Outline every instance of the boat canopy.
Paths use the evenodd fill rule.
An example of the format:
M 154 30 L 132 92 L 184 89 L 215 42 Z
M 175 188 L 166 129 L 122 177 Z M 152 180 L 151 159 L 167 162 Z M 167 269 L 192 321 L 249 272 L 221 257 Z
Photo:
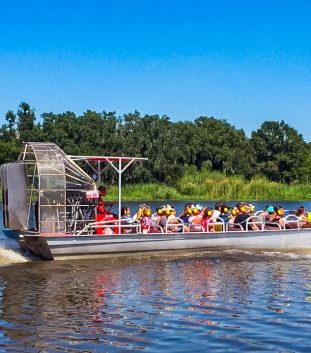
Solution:
M 146 158 L 128 157 L 84 156 L 74 156 L 66 155 L 55 143 L 37 142 L 26 142 L 17 162 L 2 165 L 0 170 L 3 192 L 3 217 L 5 227 L 16 230 L 33 230 L 40 233 L 63 233 L 74 232 L 84 227 L 86 221 L 94 221 L 95 217 L 94 211 L 97 200 L 94 196 L 90 198 L 88 196 L 97 190 L 95 182 L 80 166 L 78 162 L 83 161 L 90 167 L 97 176 L 97 182 L 100 183 L 101 175 L 108 165 L 112 166 L 119 173 L 119 216 L 121 212 L 121 176 L 125 169 L 136 160 L 146 160 Z

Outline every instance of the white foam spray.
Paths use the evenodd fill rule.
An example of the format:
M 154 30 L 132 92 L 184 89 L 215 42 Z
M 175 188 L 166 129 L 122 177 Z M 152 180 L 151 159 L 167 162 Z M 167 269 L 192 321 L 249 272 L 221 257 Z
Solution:
M 11 239 L 6 239 L 0 238 L 0 265 L 16 263 L 20 263 L 29 261 L 29 259 L 22 255 L 20 248 L 18 244 L 15 240 Z

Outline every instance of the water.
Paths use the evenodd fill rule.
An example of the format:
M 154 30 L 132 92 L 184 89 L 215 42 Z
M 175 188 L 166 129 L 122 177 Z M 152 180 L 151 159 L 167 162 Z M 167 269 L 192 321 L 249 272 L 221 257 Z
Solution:
M 76 261 L 42 262 L 23 257 L 6 262 L 21 262 L 0 267 L 0 352 L 86 352 L 124 352 L 128 351 L 163 352 L 203 352 L 212 351 L 245 352 L 254 351 L 269 352 L 310 352 L 311 306 L 311 255 L 300 256 L 295 254 L 238 252 L 232 251 L 181 252 L 151 257 L 133 257 Z M 285 208 L 294 209 L 302 203 L 284 204 Z M 182 209 L 183 203 L 174 203 L 177 210 Z M 2 250 L 21 256 L 18 252 L 8 249 Z M 304 203 L 310 209 L 311 203 Z M 131 204 L 135 208 L 137 204 Z
M 310 352 L 311 306 L 311 294 L 310 257 L 272 253 L 258 254 L 230 252 L 183 253 L 176 257 L 167 257 L 133 259 L 96 260 L 65 262 L 35 262 L 0 268 L 0 328 L 0 352 L 122 352 L 136 350 L 151 352 L 198 352 L 217 351 L 246 352 L 253 351 Z

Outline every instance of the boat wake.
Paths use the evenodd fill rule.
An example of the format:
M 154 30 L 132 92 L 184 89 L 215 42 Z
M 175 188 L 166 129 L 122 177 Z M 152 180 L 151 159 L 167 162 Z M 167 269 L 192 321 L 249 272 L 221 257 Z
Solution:
M 0 248 L 0 266 L 3 265 L 11 264 L 16 263 L 21 263 L 30 261 L 30 259 L 24 256 L 17 250 L 8 249 L 4 249 Z
M 309 250 L 303 251 L 305 250 L 295 251 L 297 252 L 279 251 L 265 251 L 255 250 L 251 251 L 249 250 L 235 249 L 232 249 L 228 250 L 223 250 L 223 253 L 235 255 L 236 254 L 251 255 L 249 256 L 272 258 L 279 258 L 292 260 L 297 259 L 311 259 L 311 255 Z
M 30 261 L 30 259 L 23 255 L 18 244 L 15 240 L 10 239 L 6 239 L 0 238 L 0 266 L 6 264 L 21 263 Z

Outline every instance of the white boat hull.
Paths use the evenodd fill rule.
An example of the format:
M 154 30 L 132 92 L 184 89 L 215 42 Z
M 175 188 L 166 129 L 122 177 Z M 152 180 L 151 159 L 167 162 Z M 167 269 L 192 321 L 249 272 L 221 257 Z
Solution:
M 227 249 L 252 249 L 276 251 L 296 251 L 311 252 L 311 229 L 297 229 L 295 230 L 267 231 L 255 232 L 251 231 L 245 232 L 191 233 L 165 234 L 133 234 L 109 236 L 88 235 L 82 236 L 75 236 L 71 235 L 61 236 L 45 236 L 24 234 L 20 236 L 19 242 L 22 247 L 27 249 L 43 259 L 50 260 L 61 258 L 78 258 L 114 254 L 154 252 L 157 251 L 208 249 L 214 248 Z

